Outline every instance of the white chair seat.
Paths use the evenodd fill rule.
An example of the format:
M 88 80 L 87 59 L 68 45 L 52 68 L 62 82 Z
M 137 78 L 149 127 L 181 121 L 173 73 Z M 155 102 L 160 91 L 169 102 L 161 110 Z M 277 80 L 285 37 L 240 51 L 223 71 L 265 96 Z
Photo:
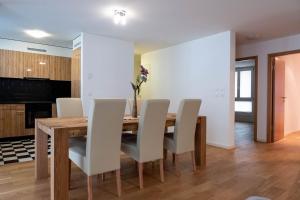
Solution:
M 82 137 L 78 137 L 76 138 L 71 138 L 71 140 L 69 143 L 69 158 L 79 167 L 85 172 L 86 172 L 86 165 L 85 167 L 86 159 L 86 138 Z
M 86 142 L 86 137 L 82 136 L 78 136 L 80 137 L 70 137 L 69 140 L 69 147 L 76 145 L 79 141 Z
M 174 133 L 166 133 L 164 139 L 164 148 L 165 148 L 172 152 L 173 153 L 177 152 L 176 151 L 176 144 L 174 138 L 173 140 L 174 136 Z
M 123 151 L 125 153 L 130 155 L 134 160 L 138 161 L 139 159 L 139 153 L 137 145 L 137 135 L 135 134 L 122 134 L 122 136 L 121 151 Z
M 69 152 L 76 153 L 83 156 L 86 156 L 86 138 L 82 137 L 78 137 L 76 138 L 71 138 L 69 142 Z

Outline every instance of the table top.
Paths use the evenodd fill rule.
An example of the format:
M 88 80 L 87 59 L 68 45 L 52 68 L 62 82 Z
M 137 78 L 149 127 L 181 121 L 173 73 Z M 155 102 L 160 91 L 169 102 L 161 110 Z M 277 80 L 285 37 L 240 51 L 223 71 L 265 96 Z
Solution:
M 58 129 L 67 128 L 65 129 L 72 128 L 82 128 L 87 127 L 87 117 L 69 117 L 67 118 L 49 118 L 37 119 L 37 122 L 38 126 L 42 126 L 45 128 L 54 129 Z M 138 118 L 135 118 L 131 116 L 125 116 L 124 118 L 123 125 L 134 125 L 138 124 Z M 176 118 L 176 114 L 172 113 L 168 113 L 166 121 L 169 122 L 175 122 Z

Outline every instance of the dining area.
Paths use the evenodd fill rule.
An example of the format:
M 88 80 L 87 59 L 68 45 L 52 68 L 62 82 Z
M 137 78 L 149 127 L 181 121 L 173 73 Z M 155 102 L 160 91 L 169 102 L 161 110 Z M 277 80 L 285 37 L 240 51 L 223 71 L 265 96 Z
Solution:
M 122 196 L 122 182 L 126 181 L 126 176 L 123 176 L 122 162 L 124 158 L 132 160 L 132 170 L 137 172 L 138 182 L 134 183 L 136 190 L 143 190 L 147 187 L 144 183 L 145 179 L 144 175 L 145 165 L 159 166 L 159 179 L 156 184 L 162 184 L 169 181 L 165 178 L 166 163 L 173 162 L 172 174 L 180 180 L 182 168 L 180 166 L 181 157 L 185 155 L 191 168 L 190 174 L 200 171 L 205 168 L 206 162 L 206 116 L 198 116 L 201 105 L 201 99 L 182 99 L 175 114 L 169 112 L 170 99 L 151 99 L 143 100 L 138 103 L 138 114 L 136 118 L 133 114 L 126 113 L 126 107 L 132 107 L 132 103 L 125 99 L 91 99 L 88 113 L 84 113 L 83 104 L 81 98 L 56 98 L 57 109 L 57 117 L 51 118 L 36 119 L 35 124 L 35 181 L 41 181 L 48 180 L 50 175 L 50 193 L 51 199 L 60 200 L 70 199 L 72 189 L 72 168 L 79 168 L 86 178 L 86 199 L 101 199 L 101 196 L 92 195 L 95 188 L 100 187 L 95 181 L 100 179 L 105 180 L 107 176 L 114 177 L 116 189 L 114 194 L 117 198 Z M 49 160 L 48 153 L 48 141 L 49 137 L 51 141 L 51 152 Z

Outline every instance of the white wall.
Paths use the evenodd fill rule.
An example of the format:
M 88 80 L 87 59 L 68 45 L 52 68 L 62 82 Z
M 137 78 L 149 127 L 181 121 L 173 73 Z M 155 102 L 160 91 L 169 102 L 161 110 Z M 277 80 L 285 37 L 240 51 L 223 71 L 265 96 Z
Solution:
M 130 83 L 133 77 L 134 49 L 133 43 L 116 39 L 95 35 L 86 33 L 82 33 L 81 54 L 81 97 L 83 101 L 85 113 L 88 113 L 90 100 L 94 98 L 131 98 L 132 90 Z
M 285 135 L 287 135 L 291 133 L 300 131 L 300 76 L 300 54 L 291 54 L 293 55 L 289 55 L 280 57 L 280 59 L 284 60 L 285 64 L 285 96 L 287 97 L 285 101 L 285 108 L 284 127 L 284 131 Z
M 4 39 L 0 39 L 0 49 L 3 49 L 17 51 L 34 53 L 52 55 L 56 56 L 71 57 L 72 51 L 72 49 L 68 48 L 59 47 L 47 45 L 32 43 L 27 42 L 19 41 Z M 28 50 L 27 48 L 32 48 L 43 49 L 47 51 L 45 52 L 40 52 Z
M 276 39 L 263 42 L 256 43 L 245 45 L 238 46 L 237 51 L 237 58 L 252 56 L 258 56 L 258 107 L 257 124 L 258 128 L 257 133 L 257 137 L 258 141 L 266 142 L 267 138 L 267 125 L 266 127 L 267 121 L 267 82 L 268 54 L 287 51 L 295 50 L 300 49 L 300 34 L 297 35 L 281 38 Z
M 142 98 L 166 98 L 171 100 L 169 112 L 177 112 L 180 100 L 186 98 L 201 98 L 203 102 L 199 113 L 207 116 L 207 143 L 224 148 L 233 148 L 234 146 L 234 71 L 235 49 L 235 34 L 229 31 L 181 44 L 142 55 L 142 64 L 150 70 L 149 81 L 143 86 L 142 93 Z

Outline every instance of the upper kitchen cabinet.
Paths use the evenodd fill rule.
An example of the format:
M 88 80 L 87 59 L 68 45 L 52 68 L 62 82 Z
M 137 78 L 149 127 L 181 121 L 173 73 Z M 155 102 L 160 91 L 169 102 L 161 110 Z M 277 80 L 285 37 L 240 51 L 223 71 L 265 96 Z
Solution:
M 71 96 L 74 97 L 80 97 L 80 91 L 81 83 L 80 85 L 81 79 L 81 59 L 81 50 L 82 49 L 78 48 L 74 50 L 73 50 L 72 54 L 71 65 Z
M 53 80 L 59 80 L 70 81 L 71 79 L 71 58 L 55 56 L 49 56 L 50 74 L 50 79 Z
M 26 53 L 24 53 L 24 77 L 35 78 L 49 78 L 50 74 L 49 69 L 49 64 L 50 56 L 42 54 Z
M 23 78 L 24 72 L 24 53 L 16 51 L 6 50 L 0 49 L 0 77 L 6 77 Z

